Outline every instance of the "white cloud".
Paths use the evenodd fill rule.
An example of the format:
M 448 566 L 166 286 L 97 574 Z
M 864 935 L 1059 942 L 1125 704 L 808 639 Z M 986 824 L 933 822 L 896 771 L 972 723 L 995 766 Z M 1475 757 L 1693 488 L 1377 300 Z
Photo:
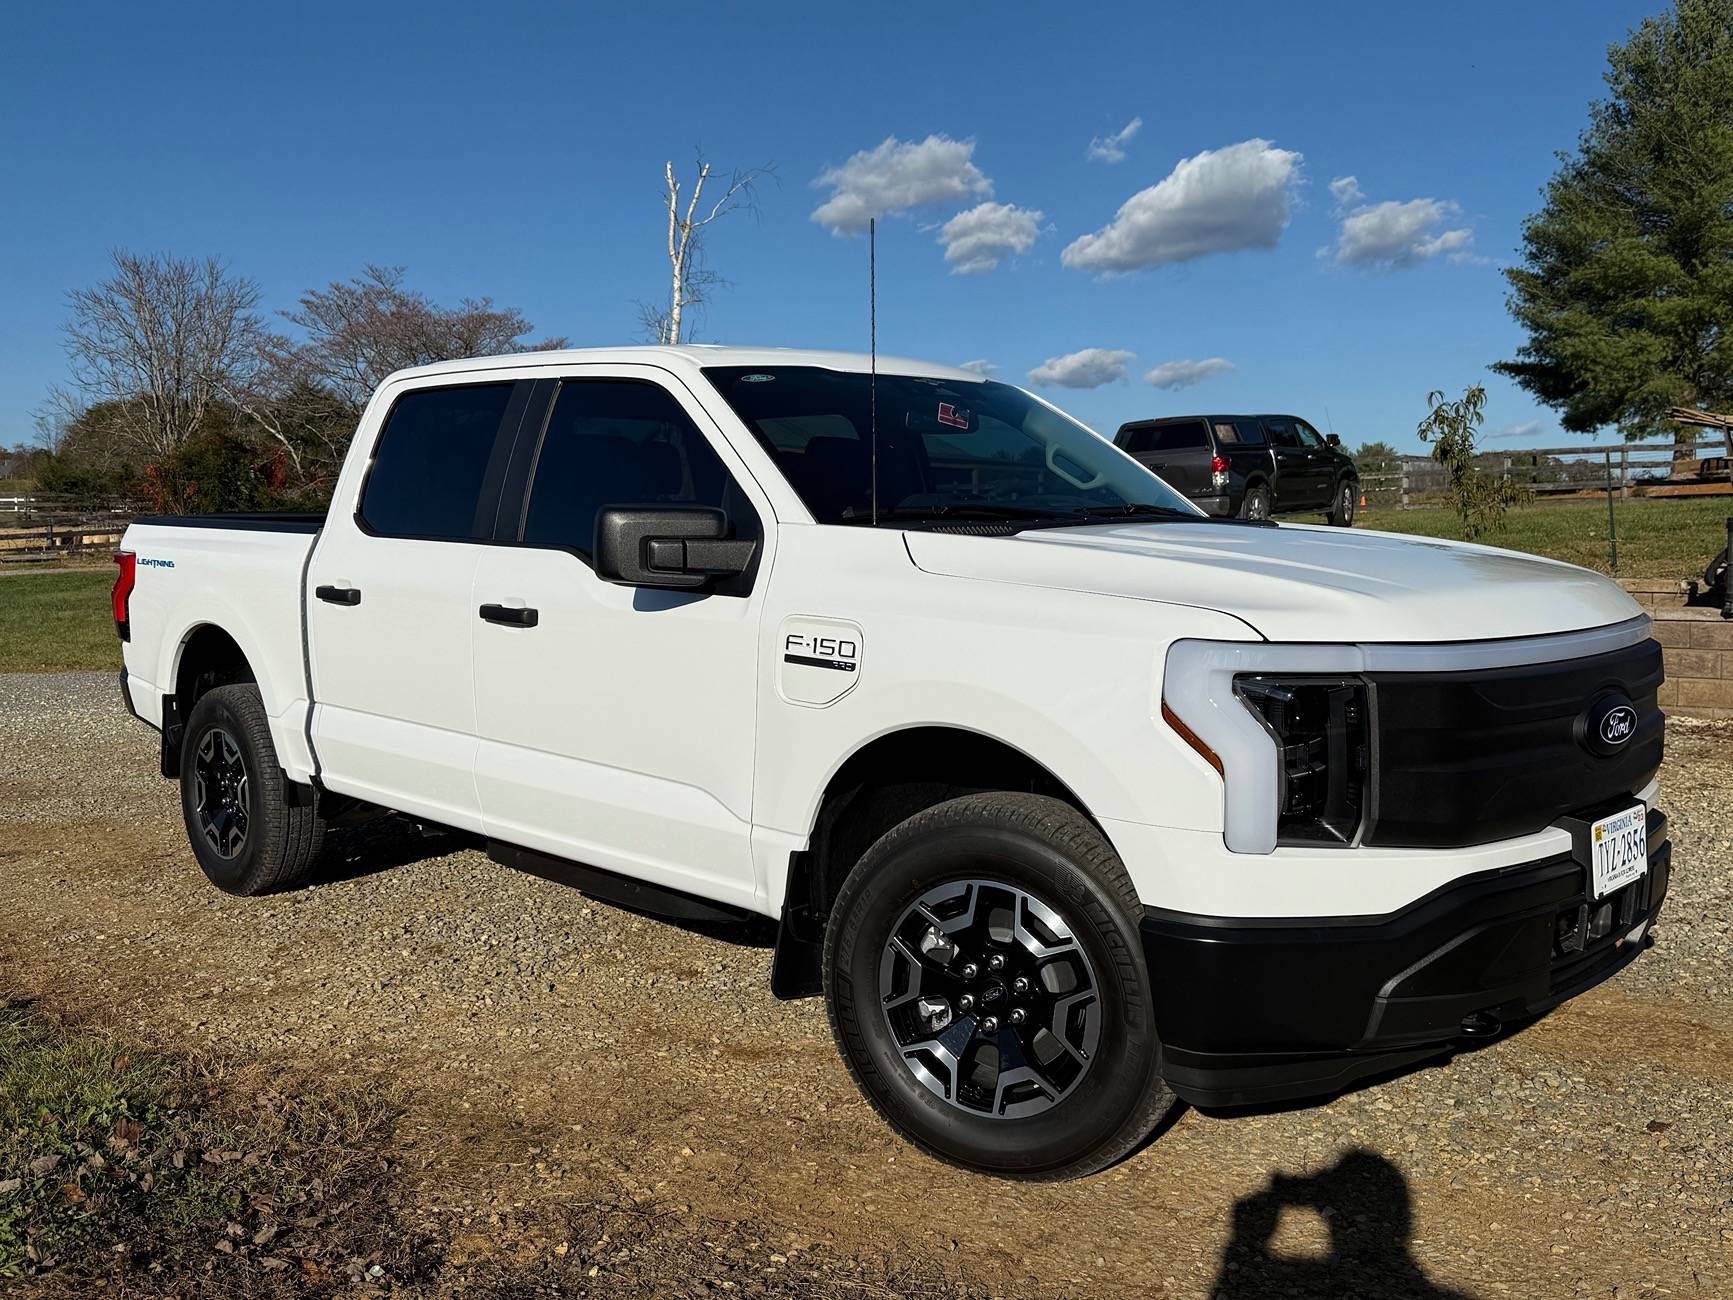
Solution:
M 823 170 L 812 184 L 832 189 L 831 195 L 810 214 L 812 219 L 839 235 L 863 232 L 870 217 L 887 215 L 918 207 L 992 196 L 993 184 L 973 163 L 974 140 L 957 141 L 943 135 L 930 135 L 921 142 L 904 142 L 891 135 L 873 149 L 857 152 L 839 166 Z
M 939 242 L 945 247 L 945 258 L 954 274 L 978 273 L 995 269 L 1003 257 L 1028 251 L 1039 235 L 1043 213 L 1009 204 L 986 202 L 958 214 L 944 223 L 939 232 Z
M 1423 197 L 1405 202 L 1389 201 L 1355 207 L 1342 218 L 1337 244 L 1321 252 L 1333 257 L 1337 264 L 1387 270 L 1409 267 L 1443 254 L 1451 254 L 1454 261 L 1464 259 L 1474 236 L 1468 227 L 1445 227 L 1461 214 L 1456 203 Z
M 1086 159 L 1116 165 L 1126 157 L 1125 146 L 1138 134 L 1143 125 L 1142 117 L 1136 116 L 1120 131 L 1111 135 L 1092 137 L 1086 151 Z
M 1334 202 L 1339 210 L 1351 208 L 1363 203 L 1365 197 L 1354 175 L 1347 175 L 1332 180 L 1328 187 Z
M 1537 419 L 1523 422 L 1510 424 L 1488 434 L 1487 437 L 1500 439 L 1509 438 L 1530 438 L 1542 433 L 1543 423 Z
M 1038 386 L 1053 386 L 1081 389 L 1094 388 L 1126 378 L 1127 364 L 1135 354 L 1129 351 L 1088 348 L 1073 353 L 1052 357 L 1027 373 L 1029 382 Z
M 1144 377 L 1146 382 L 1159 389 L 1174 390 L 1194 385 L 1214 375 L 1235 369 L 1233 364 L 1224 358 L 1212 357 L 1201 360 L 1175 360 L 1160 364 L 1148 372 Z
M 1129 198 L 1106 228 L 1077 238 L 1062 252 L 1062 264 L 1075 269 L 1114 274 L 1188 260 L 1216 253 L 1275 246 L 1289 221 L 1290 187 L 1297 177 L 1302 155 L 1276 148 L 1267 140 L 1253 139 L 1216 150 L 1206 150 L 1177 164 L 1167 178 Z
M 985 359 L 976 359 L 958 363 L 957 368 L 974 373 L 984 378 L 989 377 L 998 370 L 998 364 Z

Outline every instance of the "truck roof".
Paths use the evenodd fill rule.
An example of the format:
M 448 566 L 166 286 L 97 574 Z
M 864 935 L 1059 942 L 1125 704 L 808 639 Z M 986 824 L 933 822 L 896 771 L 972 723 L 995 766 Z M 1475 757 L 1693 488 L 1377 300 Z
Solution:
M 644 364 L 691 370 L 714 366 L 803 366 L 864 373 L 870 369 L 868 353 L 706 344 L 627 346 L 518 353 L 445 361 L 395 372 L 390 379 L 411 378 L 498 368 L 581 363 Z M 876 363 L 880 373 L 978 383 L 984 377 L 976 372 L 914 359 L 880 355 Z

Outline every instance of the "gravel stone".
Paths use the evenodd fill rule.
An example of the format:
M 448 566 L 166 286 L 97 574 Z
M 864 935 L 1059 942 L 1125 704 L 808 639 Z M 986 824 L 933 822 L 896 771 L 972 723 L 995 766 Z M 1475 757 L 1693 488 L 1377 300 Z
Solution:
M 1733 725 L 1673 723 L 1662 784 L 1675 844 L 1674 886 L 1652 950 L 1618 977 L 1517 1035 L 1320 1105 L 1231 1115 L 1182 1111 L 1161 1137 L 1118 1167 L 1078 1183 L 1023 1188 L 933 1163 L 882 1125 L 850 1086 L 816 1001 L 779 1003 L 768 992 L 771 926 L 684 928 L 624 911 L 490 862 L 466 836 L 421 833 L 395 818 L 334 835 L 320 880 L 299 892 L 248 901 L 209 888 L 185 846 L 174 785 L 157 776 L 157 734 L 126 716 L 109 675 L 0 676 L 0 993 L 38 998 L 54 1010 L 116 1023 L 167 1045 L 228 1053 L 356 1082 L 390 1077 L 412 1093 L 394 1159 L 417 1176 L 421 1211 L 465 1250 L 523 1249 L 536 1217 L 615 1199 L 684 1232 L 694 1294 L 732 1282 L 743 1294 L 796 1255 L 882 1262 L 890 1294 L 1411 1296 L 1429 1285 L 1479 1297 L 1727 1295 L 1733 1245 Z M 601 1230 L 567 1244 L 577 1290 L 618 1295 L 616 1250 Z M 705 1235 L 713 1223 L 752 1224 L 759 1237 Z

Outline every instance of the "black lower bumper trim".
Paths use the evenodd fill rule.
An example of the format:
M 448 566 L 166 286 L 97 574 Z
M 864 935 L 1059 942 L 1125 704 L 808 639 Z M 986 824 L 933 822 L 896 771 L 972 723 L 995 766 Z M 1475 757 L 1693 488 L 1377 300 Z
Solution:
M 1604 899 L 1590 900 L 1587 862 L 1572 855 L 1466 877 L 1386 917 L 1250 921 L 1147 910 L 1142 926 L 1168 1083 L 1182 1098 L 1204 1106 L 1236 1106 L 1329 1095 L 1364 1077 L 1396 1070 L 1527 1022 L 1613 975 L 1644 951 L 1670 881 L 1671 854 L 1664 814 L 1650 810 L 1648 874 Z

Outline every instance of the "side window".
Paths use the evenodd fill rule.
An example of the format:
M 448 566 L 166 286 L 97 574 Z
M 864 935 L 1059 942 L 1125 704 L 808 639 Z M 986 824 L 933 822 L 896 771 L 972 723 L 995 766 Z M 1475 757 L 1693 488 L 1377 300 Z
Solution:
M 366 528 L 379 535 L 447 540 L 477 540 L 491 537 L 494 488 L 498 470 L 509 453 L 511 439 L 498 436 L 514 387 L 511 383 L 416 389 L 398 398 L 388 415 L 363 492 L 359 515 Z
M 1293 423 L 1301 445 L 1309 449 L 1319 449 L 1325 445 L 1324 439 L 1317 431 L 1304 421 L 1296 419 Z
M 592 554 L 597 513 L 606 505 L 700 505 L 720 508 L 728 515 L 733 536 L 750 540 L 760 535 L 759 516 L 708 442 L 669 393 L 654 383 L 622 380 L 568 380 L 561 383 L 536 458 L 522 533 L 523 542 L 571 549 L 588 559 Z
M 1154 431 L 1146 426 L 1137 428 L 1122 429 L 1116 441 L 1122 450 L 1133 455 L 1150 450 L 1153 444 Z
M 1263 422 L 1270 435 L 1272 442 L 1279 447 L 1297 448 L 1303 446 L 1292 421 L 1285 417 L 1266 417 Z
M 1263 446 L 1266 442 L 1264 431 L 1260 422 L 1255 419 L 1246 419 L 1242 418 L 1233 422 L 1233 427 L 1238 431 L 1238 441 L 1246 445 Z

